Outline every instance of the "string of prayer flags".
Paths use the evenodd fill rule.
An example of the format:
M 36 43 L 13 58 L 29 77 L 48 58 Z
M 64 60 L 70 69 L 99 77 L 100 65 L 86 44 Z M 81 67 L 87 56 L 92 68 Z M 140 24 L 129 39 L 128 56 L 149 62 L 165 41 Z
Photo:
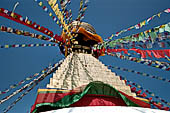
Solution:
M 0 45 L 0 48 L 16 48 L 23 47 L 21 48 L 30 47 L 51 47 L 52 46 L 56 47 L 59 45 L 55 44 L 15 44 L 11 45 Z
M 0 91 L 0 95 L 3 94 L 7 93 L 8 92 L 12 89 L 13 89 L 25 83 L 25 82 L 30 80 L 36 77 L 41 74 L 43 74 L 50 68 L 48 67 L 45 68 L 38 73 L 35 73 L 35 74 L 28 77 L 23 80 L 22 80 L 16 84 L 10 85 L 11 86 L 3 91 Z
M 34 80 L 29 83 L 24 85 L 24 86 L 12 93 L 8 96 L 7 96 L 0 100 L 0 104 L 1 104 L 8 100 L 12 97 L 21 92 L 25 90 L 32 85 L 38 81 L 44 78 L 48 75 L 52 73 L 52 72 L 56 70 L 57 67 L 58 69 L 58 66 L 64 61 L 63 60 L 59 61 L 59 63 L 54 64 L 51 66 L 52 65 L 48 66 L 48 68 L 47 72 L 43 73 L 37 78 L 33 79 Z
M 140 85 L 129 80 L 128 80 L 124 77 L 120 76 L 121 81 L 122 80 L 125 80 L 126 84 L 131 87 L 131 88 L 132 92 L 137 92 L 137 95 L 145 98 L 148 96 L 145 94 L 146 93 L 155 98 L 156 99 L 157 99 L 167 105 L 170 106 L 170 102 L 165 101 L 165 100 L 158 96 L 157 96 L 152 92 L 147 89 L 144 88 Z M 137 89 L 138 87 L 140 90 L 138 92 Z M 143 94 L 140 93 L 142 93 L 141 90 L 144 92 Z M 151 101 L 152 99 L 153 98 L 148 99 Z M 134 87 L 131 86 L 136 86 Z
M 123 33 L 124 33 L 133 29 L 139 29 L 143 27 L 144 26 L 148 25 L 150 21 L 154 19 L 155 17 L 159 17 L 160 19 L 161 14 L 165 13 L 169 13 L 170 12 L 170 8 L 166 9 L 165 10 L 158 13 L 154 15 L 143 21 L 138 23 L 138 24 L 132 26 L 126 29 L 120 30 L 122 31 L 116 32 L 116 33 L 111 35 L 108 39 L 112 40 L 114 36 L 115 37 L 116 37 Z
M 127 60 L 142 64 L 149 66 L 150 66 L 161 69 L 168 71 L 170 70 L 170 64 L 166 62 L 155 61 L 147 59 L 137 58 L 135 57 L 122 55 L 121 53 L 107 53 L 107 55 L 109 55 L 119 58 L 123 60 Z
M 44 4 L 43 6 L 43 2 L 39 0 L 35 0 L 35 3 L 36 1 L 38 5 L 43 8 L 44 11 L 48 13 L 48 17 L 49 15 L 57 25 L 58 24 L 61 28 L 62 26 L 59 20 L 57 19 L 59 18 L 54 15 L 52 14 L 54 13 L 50 12 L 50 11 Z M 50 1 L 46 1 L 53 6 L 54 6 L 57 1 L 55 0 L 54 1 L 52 0 Z
M 59 25 L 59 27 L 63 28 L 63 27 L 58 19 L 58 17 L 56 17 L 56 15 L 53 15 L 53 13 L 52 12 L 51 13 L 48 7 L 47 7 L 42 3 L 42 1 L 39 0 L 35 0 L 40 7 L 42 7 L 45 12 L 48 13 L 48 16 L 50 16 L 53 20 L 55 23 Z M 72 20 L 72 13 L 71 13 L 71 10 L 68 11 L 67 9 L 64 10 L 64 15 L 65 15 L 65 17 L 67 18 L 68 21 Z M 46 1 L 53 6 L 54 3 L 53 2 L 55 2 L 55 1 Z M 57 1 L 56 1 L 57 2 Z M 63 12 L 62 12 L 63 13 Z
M 29 20 L 28 19 L 27 17 L 25 18 L 20 15 L 16 13 L 12 13 L 12 12 L 2 8 L 0 8 L 0 16 L 2 16 L 6 18 L 14 21 L 18 23 L 22 24 L 31 28 L 38 31 L 43 33 L 51 37 L 55 36 L 54 35 L 53 32 L 46 28 L 37 24 L 36 22 L 33 22 Z
M 70 24 L 71 26 L 71 24 L 73 20 L 72 16 L 72 12 L 70 8 L 69 11 L 67 9 L 65 12 L 67 18 L 68 16 L 67 21 L 69 22 L 67 22 L 69 26 Z
M 49 67 L 48 71 L 46 73 L 42 74 L 36 79 L 35 79 L 27 85 L 30 85 L 27 87 L 30 87 L 29 89 L 18 97 L 15 101 L 10 104 L 7 108 L 3 110 L 5 113 L 9 111 L 14 105 L 26 95 L 37 85 L 39 84 L 37 83 L 40 83 L 43 79 L 56 70 L 57 67 L 58 69 L 58 66 L 64 61 L 62 60 L 58 63 L 54 64 L 54 65 Z M 31 88 L 30 86 L 32 86 Z
M 62 10 L 62 14 L 63 14 L 67 21 L 65 22 L 69 25 L 71 22 L 72 24 L 72 12 L 70 8 L 69 12 L 66 7 L 67 7 L 67 5 L 71 3 L 71 0 L 60 0 L 60 5 Z
M 169 107 L 164 107 L 160 102 L 154 101 L 149 102 L 157 108 L 161 110 L 164 110 L 169 111 L 170 109 Z
M 32 90 L 37 84 L 34 84 L 32 87 L 27 90 L 25 91 L 27 92 L 25 92 L 18 97 L 15 101 L 10 104 L 7 108 L 2 111 L 5 113 L 7 113 L 11 108 L 15 106 L 18 101 L 19 101 Z
M 123 53 L 128 54 L 128 51 L 134 51 L 141 55 L 142 58 L 151 57 L 152 57 L 152 53 L 154 57 L 157 58 L 165 58 L 165 56 L 166 54 L 169 58 L 170 56 L 170 49 L 158 50 L 144 50 L 133 48 L 129 49 L 107 49 L 107 53 L 118 52 L 125 52 Z
M 131 72 L 136 74 L 148 77 L 159 80 L 170 83 L 170 80 L 169 79 L 157 76 L 148 74 L 143 72 L 139 72 L 134 70 L 123 68 L 115 66 L 108 65 L 110 66 L 107 67 L 111 68 L 116 69 L 123 71 Z
M 50 0 L 48 2 L 48 3 L 51 7 L 51 8 L 54 12 L 58 18 L 58 19 L 60 22 L 63 28 L 63 31 L 66 32 L 67 35 L 72 38 L 71 32 L 69 30 L 69 26 L 66 24 L 63 13 L 61 12 L 59 8 L 58 3 L 55 3 L 58 1 Z
M 42 40 L 49 41 L 50 42 L 57 43 L 62 41 L 60 36 L 56 35 L 55 36 L 54 38 L 49 38 L 45 36 L 33 33 L 31 33 L 27 31 L 16 29 L 9 27 L 8 27 L 1 25 L 0 27 L 0 31 L 3 32 L 12 33 L 13 34 L 27 36 L 34 38 L 36 38 Z
M 165 41 L 170 39 L 170 23 L 166 23 L 168 24 L 164 24 L 142 32 L 128 36 L 114 40 L 107 41 L 103 42 L 105 43 L 105 48 L 109 46 L 111 49 L 111 47 L 116 48 L 116 47 L 118 48 L 122 47 L 131 48 L 131 47 L 136 48 L 134 47 L 149 48 L 147 49 L 153 48 L 153 47 L 158 45 L 160 47 L 165 47 L 166 44 L 168 48 L 169 46 L 170 48 L 170 46 L 169 42 L 165 42 Z
M 43 4 L 40 0 L 35 0 L 40 7 L 42 7 L 45 12 L 49 14 L 48 15 L 52 18 L 55 23 L 59 25 L 59 27 L 64 29 L 65 30 L 63 31 L 68 31 L 63 28 L 63 25 L 58 18 L 59 17 L 55 17 L 57 16 L 52 14 L 54 13 L 50 12 L 50 10 L 44 5 Z M 58 36 L 57 34 L 53 36 L 53 38 L 60 42 L 63 42 L 63 40 L 61 36 Z M 65 15 L 68 15 L 68 19 L 69 21 L 72 20 L 72 14 L 70 9 L 68 13 L 68 11 L 66 11 L 67 14 Z M 53 6 L 54 3 L 53 2 L 57 3 L 54 1 L 46 1 Z M 57 15 L 60 16 L 64 16 L 62 15 Z M 59 18 L 63 18 L 65 17 L 61 17 Z
M 89 1 L 87 0 L 85 0 L 84 4 L 83 5 L 83 0 L 80 0 L 80 6 L 78 16 L 76 20 L 79 21 L 81 21 L 84 17 L 85 13 L 84 15 L 86 9 L 87 9 Z
M 37 73 L 33 75 L 28 77 L 23 80 L 22 79 L 19 83 L 11 85 L 10 86 L 9 88 L 3 91 L 0 91 L 0 95 L 3 94 L 4 94 L 10 91 L 10 90 L 15 88 L 25 83 L 25 82 L 30 80 L 39 75 L 41 73 Z M 43 72 L 45 72 L 44 70 Z
M 80 0 L 80 6 L 77 18 L 76 17 L 76 21 L 79 21 L 76 27 L 76 32 L 80 26 L 81 22 L 84 17 L 85 13 L 86 8 L 87 10 L 88 2 L 90 1 L 86 0 L 85 1 L 83 5 L 83 0 Z
M 83 7 L 83 0 L 80 0 L 80 6 L 77 19 L 76 20 L 76 21 L 80 21 L 80 18 Z

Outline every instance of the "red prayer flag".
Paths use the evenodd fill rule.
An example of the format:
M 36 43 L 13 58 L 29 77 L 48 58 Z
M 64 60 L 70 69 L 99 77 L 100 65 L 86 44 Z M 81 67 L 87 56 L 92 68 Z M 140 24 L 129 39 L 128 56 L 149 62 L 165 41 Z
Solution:
M 168 49 L 163 51 L 165 52 L 165 53 L 169 58 L 170 56 L 170 50 Z
M 136 91 L 136 87 L 134 87 L 130 89 L 132 90 L 130 91 L 135 92 Z
M 154 57 L 159 58 L 165 58 L 164 50 L 151 50 L 154 56 Z
M 141 94 L 142 90 L 140 90 L 135 93 L 140 94 Z

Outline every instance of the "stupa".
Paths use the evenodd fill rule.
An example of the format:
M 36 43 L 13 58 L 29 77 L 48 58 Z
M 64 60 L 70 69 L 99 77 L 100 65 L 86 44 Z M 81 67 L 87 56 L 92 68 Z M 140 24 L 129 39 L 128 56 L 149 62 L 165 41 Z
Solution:
M 94 44 L 102 43 L 102 38 L 98 35 L 96 33 L 95 29 L 89 24 L 84 22 L 80 23 L 75 21 L 73 24 L 73 34 L 75 31 L 74 38 L 68 41 L 68 38 L 65 33 L 62 33 L 63 41 L 67 41 L 70 45 L 69 47 L 61 44 L 60 48 L 66 58 L 65 59 L 55 72 L 47 85 L 47 89 L 39 89 L 38 92 L 37 98 L 34 105 L 32 107 L 31 113 L 48 112 L 52 110 L 59 110 L 62 108 L 74 107 L 101 106 L 125 106 L 144 107 L 149 108 L 151 105 L 146 102 L 140 100 L 142 99 L 137 99 L 135 93 L 132 93 L 130 87 L 126 85 L 124 80 L 120 80 L 120 77 L 113 72 L 109 69 L 103 63 L 98 60 L 98 57 L 104 55 L 102 52 L 98 53 L 97 51 L 93 51 Z

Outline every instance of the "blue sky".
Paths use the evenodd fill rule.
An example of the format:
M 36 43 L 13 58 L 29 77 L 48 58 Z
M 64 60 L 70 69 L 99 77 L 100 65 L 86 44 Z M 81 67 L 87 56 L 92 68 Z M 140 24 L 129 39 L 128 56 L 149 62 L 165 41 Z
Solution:
M 89 23 L 93 25 L 99 35 L 103 38 L 107 38 L 112 34 L 136 24 L 159 12 L 169 8 L 170 0 L 90 0 L 90 2 L 87 11 L 86 10 L 84 21 Z M 15 84 L 27 77 L 31 76 L 35 73 L 39 72 L 51 63 L 52 64 L 58 61 L 63 58 L 58 48 L 59 47 L 32 47 L 30 48 L 18 48 L 0 49 L 0 87 L 0 91 L 2 91 L 10 86 L 10 85 Z M 20 5 L 16 8 L 15 12 L 23 16 L 23 17 L 27 16 L 31 20 L 36 22 L 42 26 L 48 28 L 58 35 L 61 31 L 57 24 L 55 24 L 51 18 L 40 8 L 34 0 L 0 0 L 0 8 L 4 8 L 12 11 L 14 4 L 18 1 Z M 139 76 L 135 74 L 127 72 L 122 72 L 118 70 L 112 70 L 115 72 L 125 77 L 134 82 L 138 83 L 146 89 L 148 89 L 164 99 L 170 102 L 170 87 L 169 83 L 166 83 L 158 80 L 154 80 L 146 77 Z M 170 72 L 166 72 L 162 70 L 156 68 L 150 67 L 140 64 L 118 59 L 110 56 L 105 56 L 100 58 L 101 61 L 106 64 L 109 65 L 117 66 L 144 72 L 155 75 L 170 79 Z M 36 97 L 38 88 L 45 88 L 47 83 L 49 82 L 50 75 L 37 86 L 35 88 L 31 93 L 25 96 L 21 101 L 17 103 L 15 107 L 10 110 L 9 113 L 25 113 L 30 110 L 31 106 L 34 102 Z M 48 42 L 17 35 L 0 32 L 0 45 L 11 44 L 25 44 L 48 43 Z M 156 18 L 153 20 L 146 26 L 138 30 L 132 30 L 120 36 L 124 36 L 129 35 L 133 33 L 137 33 L 169 22 L 170 20 L 170 14 L 162 14 L 160 18 Z M 17 23 L 4 18 L 0 16 L 0 25 L 3 25 L 36 33 L 42 34 L 32 29 Z M 77 17 L 79 5 L 79 0 L 71 0 L 71 4 L 70 6 L 73 12 L 73 19 Z M 0 113 L 5 108 L 19 96 L 18 95 L 11 99 L 0 106 Z M 0 99 L 8 95 L 1 95 Z M 42 0 L 45 2 L 47 0 Z

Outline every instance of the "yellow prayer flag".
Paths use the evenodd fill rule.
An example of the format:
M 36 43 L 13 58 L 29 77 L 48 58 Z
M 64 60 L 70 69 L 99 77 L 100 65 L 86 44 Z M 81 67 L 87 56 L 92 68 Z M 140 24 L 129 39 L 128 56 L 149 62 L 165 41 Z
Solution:
M 42 6 L 43 5 L 42 2 L 39 2 L 39 6 Z
M 59 20 L 58 19 L 56 23 L 59 24 Z
M 67 24 L 66 27 L 67 31 L 70 31 L 68 30 L 69 26 Z
M 130 29 L 132 29 L 136 26 L 131 26 Z
M 60 18 L 61 23 L 63 24 L 64 20 L 62 16 Z
M 146 21 L 144 21 L 140 23 L 140 27 L 145 26 Z
M 30 21 L 26 20 L 28 21 L 25 23 L 30 24 Z
M 24 47 L 27 45 L 23 44 L 20 46 Z
M 48 32 L 48 35 L 52 34 L 50 33 L 52 32 Z
M 145 19 L 142 23 L 144 26 L 146 23 Z
M 159 68 L 159 65 L 154 66 L 158 68 Z
M 40 30 L 41 28 L 39 25 L 38 29 Z
M 42 70 L 42 74 L 43 73 L 46 71 Z
M 5 45 L 5 48 L 9 48 L 9 45 Z
M 52 7 L 54 7 L 55 3 L 56 5 L 57 0 L 49 0 L 48 4 Z
M 22 32 L 18 30 L 17 29 L 16 34 L 20 35 L 21 33 Z
M 49 16 L 52 16 L 52 13 L 50 11 Z
M 83 0 L 81 0 L 80 2 L 80 6 L 81 8 L 83 4 Z
M 40 35 L 36 38 L 41 39 L 42 37 L 42 35 Z
M 165 28 L 165 25 L 161 25 L 161 28 Z
M 114 34 L 112 34 L 111 37 L 112 39 L 114 36 Z
M 158 15 L 159 18 L 161 14 L 161 13 L 156 14 Z
M 14 17 L 14 13 L 12 11 L 11 16 Z
M 52 8 L 55 13 L 59 10 L 58 8 L 58 4 L 57 4 Z
M 137 60 L 137 63 L 140 63 L 140 60 Z

